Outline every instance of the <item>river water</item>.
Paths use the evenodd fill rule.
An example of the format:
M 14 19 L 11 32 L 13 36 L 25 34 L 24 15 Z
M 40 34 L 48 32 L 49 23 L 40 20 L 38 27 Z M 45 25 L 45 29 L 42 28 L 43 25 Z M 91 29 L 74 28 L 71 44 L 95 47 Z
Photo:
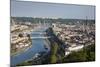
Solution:
M 32 42 L 32 47 L 27 50 L 24 52 L 23 52 L 20 54 L 13 56 L 11 56 L 11 65 L 16 65 L 27 60 L 32 58 L 36 53 L 43 52 L 49 52 L 50 51 L 50 47 L 46 47 L 49 49 L 45 49 L 44 44 L 45 46 L 46 40 L 41 38 L 39 39 L 33 39 Z M 48 28 L 46 27 L 42 26 L 44 27 L 38 28 L 35 32 L 34 30 L 31 34 L 32 37 L 38 37 L 42 36 L 42 37 L 45 35 L 41 34 L 37 34 L 34 32 L 41 33 L 46 32 L 44 31 Z M 47 43 L 46 45 L 48 45 Z

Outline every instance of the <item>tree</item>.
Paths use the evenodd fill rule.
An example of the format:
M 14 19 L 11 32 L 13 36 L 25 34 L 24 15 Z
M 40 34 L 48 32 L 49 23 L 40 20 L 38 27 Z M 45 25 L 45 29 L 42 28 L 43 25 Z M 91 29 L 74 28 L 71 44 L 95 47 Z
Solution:
M 23 33 L 22 35 L 21 33 L 17 36 L 22 37 L 23 37 Z

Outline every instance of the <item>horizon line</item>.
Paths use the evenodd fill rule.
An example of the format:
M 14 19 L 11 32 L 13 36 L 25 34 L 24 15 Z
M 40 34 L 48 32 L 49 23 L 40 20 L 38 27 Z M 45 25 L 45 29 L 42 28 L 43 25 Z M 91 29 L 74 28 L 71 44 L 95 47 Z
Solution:
M 94 19 L 88 18 L 86 15 L 86 18 L 63 18 L 59 17 L 59 18 L 54 17 L 56 18 L 52 17 L 36 17 L 32 16 L 34 17 L 30 16 L 9 16 L 12 17 L 27 17 L 36 18 L 49 19 L 76 19 L 87 20 L 85 19 L 90 20 L 95 20 L 95 17 Z

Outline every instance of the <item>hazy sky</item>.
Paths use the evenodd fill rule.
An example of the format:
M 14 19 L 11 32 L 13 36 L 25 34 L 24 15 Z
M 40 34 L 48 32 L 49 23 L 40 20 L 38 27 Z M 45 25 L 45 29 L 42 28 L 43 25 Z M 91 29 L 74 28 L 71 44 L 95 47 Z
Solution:
M 61 4 L 50 3 L 46 3 L 32 2 L 26 1 L 28 2 L 20 1 L 11 1 L 11 16 L 25 17 L 29 16 L 30 17 L 44 17 L 49 18 L 47 17 L 52 18 L 64 18 L 79 19 L 85 19 L 87 15 L 88 19 L 94 19 L 95 17 L 95 6 L 91 6 L 87 5 L 89 6 L 84 5 L 86 6 L 79 5 L 75 5 Z

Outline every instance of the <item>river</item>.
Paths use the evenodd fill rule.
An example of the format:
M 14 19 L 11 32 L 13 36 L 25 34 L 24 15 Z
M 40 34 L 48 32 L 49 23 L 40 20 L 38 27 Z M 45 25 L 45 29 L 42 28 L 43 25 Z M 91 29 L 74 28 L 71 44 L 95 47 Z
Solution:
M 12 56 L 11 57 L 11 65 L 16 65 L 23 62 L 28 60 L 32 58 L 33 58 L 34 55 L 40 52 L 46 52 L 46 53 L 50 51 L 50 46 L 49 48 L 48 44 L 45 43 L 47 43 L 45 39 L 39 38 L 41 39 L 32 39 L 32 47 L 25 51 L 20 54 Z M 42 35 L 42 37 L 45 35 L 41 34 L 37 34 L 34 32 L 40 33 L 44 33 L 47 28 L 48 27 L 41 26 L 43 27 L 38 28 L 37 30 L 32 32 L 31 35 L 32 37 L 36 36 L 34 37 L 41 37 Z M 48 45 L 46 47 L 49 49 L 45 49 L 44 45 Z

